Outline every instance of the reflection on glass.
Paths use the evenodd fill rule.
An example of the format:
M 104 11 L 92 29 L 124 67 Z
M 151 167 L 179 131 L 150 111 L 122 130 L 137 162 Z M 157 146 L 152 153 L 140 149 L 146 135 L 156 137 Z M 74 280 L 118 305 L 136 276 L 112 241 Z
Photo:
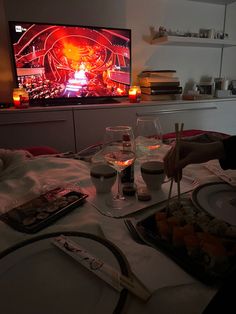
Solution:
M 162 133 L 161 126 L 159 120 L 156 116 L 142 116 L 137 118 L 136 124 L 135 135 L 136 137 L 135 141 L 136 145 L 136 153 L 137 157 L 147 159 L 151 158 L 158 155 L 158 151 L 162 144 Z
M 107 163 L 117 171 L 118 183 L 118 188 L 117 195 L 113 196 L 111 200 L 108 200 L 108 204 L 113 208 L 117 208 L 118 209 L 122 208 L 128 204 L 124 197 L 122 192 L 121 181 L 121 171 L 132 164 L 135 159 L 135 150 L 134 135 L 131 127 L 127 126 L 115 126 L 113 127 L 107 127 L 105 133 L 103 147 L 103 156 Z

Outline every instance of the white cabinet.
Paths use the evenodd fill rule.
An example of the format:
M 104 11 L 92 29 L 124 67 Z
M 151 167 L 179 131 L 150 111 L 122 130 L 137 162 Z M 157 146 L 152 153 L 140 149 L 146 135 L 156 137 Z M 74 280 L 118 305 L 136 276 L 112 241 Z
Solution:
M 78 151 L 96 143 L 100 143 L 103 139 L 105 127 L 115 125 L 128 125 L 135 126 L 136 119 L 135 110 L 130 104 L 126 106 L 120 106 L 119 108 L 115 107 L 90 109 L 81 110 L 80 108 L 74 110 L 75 133 L 76 145 L 77 151 Z
M 0 148 L 17 148 L 33 146 L 50 146 L 55 148 L 62 152 L 69 151 L 79 151 L 91 145 L 102 142 L 106 126 L 117 125 L 129 125 L 135 128 L 137 116 L 142 115 L 157 115 L 161 122 L 163 133 L 174 132 L 174 126 L 176 122 L 180 123 L 184 122 L 184 129 L 196 129 L 223 132 L 229 134 L 236 134 L 236 126 L 235 122 L 236 110 L 236 99 L 211 99 L 213 100 L 189 101 L 143 102 L 136 104 L 124 103 L 120 104 L 98 105 L 76 106 L 67 107 L 64 109 L 60 107 L 49 107 L 41 109 L 34 109 L 14 110 L 4 109 L 0 110 Z
M 75 134 L 77 151 L 89 146 L 101 142 L 103 138 L 105 127 L 111 125 L 129 125 L 135 128 L 137 116 L 142 115 L 157 115 L 160 120 L 163 132 L 164 133 L 174 132 L 174 126 L 176 122 L 180 123 L 184 122 L 184 129 L 196 129 L 221 132 L 229 134 L 236 134 L 236 126 L 235 122 L 236 110 L 236 100 L 230 100 L 192 101 L 188 102 L 184 101 L 170 102 L 143 102 L 140 104 L 134 104 L 125 106 L 106 108 L 98 108 L 83 110 L 79 108 L 74 110 Z
M 159 118 L 162 128 L 163 133 L 175 132 L 175 123 L 184 123 L 184 129 L 193 129 L 208 130 L 217 131 L 217 124 L 214 122 L 217 120 L 218 112 L 218 107 L 214 102 L 205 104 L 193 103 L 182 104 L 174 106 L 161 106 L 157 108 L 150 107 L 142 108 L 137 111 L 137 115 L 155 115 Z
M 18 148 L 36 146 L 50 146 L 60 151 L 75 151 L 75 149 L 73 119 L 73 114 L 71 110 L 65 110 L 45 108 L 45 110 L 30 109 L 18 110 L 14 110 L 3 109 L 0 113 L 0 148 Z
M 215 131 L 224 133 L 229 134 L 236 134 L 236 126 L 235 122 L 236 110 L 236 100 L 211 100 L 213 101 L 199 102 L 194 101 L 192 102 L 184 102 L 177 105 L 157 106 L 159 107 L 149 106 L 137 109 L 137 115 L 157 115 L 162 125 L 163 133 L 174 132 L 174 127 L 175 123 L 184 123 L 184 129 L 194 129 L 210 131 Z

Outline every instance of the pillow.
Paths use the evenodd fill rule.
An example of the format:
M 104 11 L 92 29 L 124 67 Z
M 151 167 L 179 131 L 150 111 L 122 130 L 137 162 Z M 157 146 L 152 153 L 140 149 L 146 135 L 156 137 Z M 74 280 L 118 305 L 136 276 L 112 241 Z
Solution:
M 192 129 L 188 130 L 184 130 L 182 134 L 182 139 L 197 142 L 204 142 L 208 143 L 221 140 L 229 136 L 230 135 L 222 133 L 218 132 L 212 131 L 199 130 Z M 163 142 L 167 144 L 169 144 L 174 141 L 175 141 L 175 132 L 171 132 L 173 133 L 168 133 L 163 135 Z
M 31 146 L 33 147 L 29 147 L 21 148 L 29 152 L 34 156 L 45 155 L 57 154 L 61 153 L 57 150 L 51 147 L 47 146 Z

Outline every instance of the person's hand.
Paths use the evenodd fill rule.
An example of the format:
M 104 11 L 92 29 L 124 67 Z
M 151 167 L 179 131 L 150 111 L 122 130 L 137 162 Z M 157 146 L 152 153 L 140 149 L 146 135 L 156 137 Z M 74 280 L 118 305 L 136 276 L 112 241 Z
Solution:
M 170 149 L 164 158 L 164 168 L 165 172 L 168 177 L 173 177 L 177 180 L 178 172 L 180 180 L 182 176 L 182 169 L 189 164 L 193 164 L 205 162 L 211 160 L 209 159 L 222 158 L 224 155 L 224 150 L 222 142 L 204 143 L 189 142 L 185 141 L 179 141 L 179 158 L 177 158 L 177 151 L 175 145 Z

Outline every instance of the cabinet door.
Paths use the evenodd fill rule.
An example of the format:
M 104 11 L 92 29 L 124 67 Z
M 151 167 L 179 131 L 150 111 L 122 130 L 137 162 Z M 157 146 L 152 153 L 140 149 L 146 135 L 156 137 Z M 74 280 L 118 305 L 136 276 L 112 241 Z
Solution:
M 227 100 L 223 100 L 219 102 L 218 103 L 217 119 L 215 121 L 215 126 L 217 123 L 217 131 L 232 135 L 236 135 L 236 99 L 229 99 Z
M 218 107 L 216 103 L 212 102 L 206 103 L 186 103 L 188 104 L 181 103 L 173 105 L 169 105 L 163 106 L 164 105 L 156 106 L 150 106 L 139 108 L 136 112 L 137 115 L 155 115 L 159 118 L 162 128 L 163 133 L 174 132 L 175 130 L 175 123 L 184 123 L 184 130 L 191 129 L 207 130 L 216 131 L 220 129 L 219 122 L 222 123 L 220 120 Z
M 106 126 L 119 125 L 126 125 L 135 126 L 136 118 L 136 113 L 135 108 L 125 107 L 127 108 L 116 108 L 105 108 L 77 110 L 75 108 L 74 114 L 75 128 L 76 144 L 77 152 L 91 145 L 102 142 Z
M 42 111 L 38 112 L 26 111 L 21 110 L 17 112 L 2 112 L 0 116 L 0 148 L 17 148 L 37 146 L 50 146 L 62 152 L 67 151 L 75 151 L 73 117 L 72 111 Z

